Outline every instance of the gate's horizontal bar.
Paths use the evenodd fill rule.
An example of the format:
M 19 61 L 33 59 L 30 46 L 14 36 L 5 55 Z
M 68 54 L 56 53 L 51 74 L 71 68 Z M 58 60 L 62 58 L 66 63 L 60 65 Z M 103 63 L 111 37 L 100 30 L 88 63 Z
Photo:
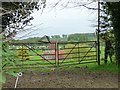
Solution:
M 21 43 L 10 43 L 10 45 L 18 45 L 22 44 L 21 45 L 27 44 L 31 45 L 29 44 L 56 44 L 56 42 L 31 42 L 27 43 L 28 42 L 25 42 Z M 97 42 L 95 41 L 83 41 L 79 42 L 57 42 L 59 44 L 74 44 L 77 43 L 75 44 L 82 43 L 86 43 Z
M 79 65 L 79 62 L 75 62 L 77 63 L 68 63 L 70 64 L 66 63 L 62 63 L 58 66 L 65 66 L 63 65 L 67 66 L 74 65 Z
M 84 58 L 87 57 L 96 57 L 96 55 L 91 55 L 87 56 L 83 57 L 85 56 L 81 56 L 81 58 L 84 57 Z
M 46 60 L 40 59 L 34 59 L 36 60 L 32 59 L 34 60 L 27 60 L 26 63 L 27 61 L 30 62 L 35 62 L 42 61 L 43 63 L 47 61 Z M 55 61 L 55 59 L 50 59 L 52 60 L 48 60 L 51 61 Z M 23 61 L 24 62 L 25 62 L 25 60 Z M 22 62 L 22 61 L 21 61 L 21 62 Z
M 97 42 L 95 41 L 83 41 L 79 42 L 58 42 L 58 44 L 73 44 L 84 43 L 88 43 Z
M 25 45 L 37 44 L 42 44 L 40 45 L 44 44 L 42 45 L 47 44 L 56 44 L 54 42 L 48 43 L 50 42 L 24 42 L 20 43 L 10 43 L 10 45 L 22 45 L 27 44 Z
M 32 65 L 50 65 L 50 63 L 39 63 L 35 64 L 22 64 L 23 66 Z M 51 61 L 51 65 L 55 64 L 56 63 L 52 63 Z M 19 66 L 18 64 L 17 66 Z
M 55 54 L 48 53 L 50 54 L 44 54 L 43 56 L 49 55 L 48 56 L 50 55 L 55 56 L 57 54 L 53 53 Z
M 80 56 L 78 56 L 76 57 L 71 57 L 69 58 L 69 57 L 65 59 L 66 58 L 60 58 L 62 59 L 57 58 L 60 60 L 63 59 L 61 60 L 66 59 L 64 60 L 68 59 L 73 59 L 77 58 L 76 59 L 85 57 L 83 56 L 78 57 Z M 90 56 L 84 56 L 87 57 L 96 57 L 96 55 L 92 55 Z
M 20 59 L 19 62 L 25 62 L 36 61 L 45 61 L 47 60 L 39 59 L 34 59 L 26 60 Z M 52 59 L 50 60 L 54 60 L 56 59 Z
M 15 49 L 8 49 L 11 50 L 31 50 L 29 49 L 25 49 L 17 48 L 19 49 L 13 48 Z M 80 48 L 78 49 L 83 48 L 93 48 L 91 47 L 74 47 L 74 49 L 77 49 Z M 45 48 L 43 49 L 46 50 L 54 50 L 56 49 L 51 49 L 47 48 L 49 49 Z M 40 48 L 38 49 L 32 49 L 35 50 L 43 50 Z M 71 48 L 63 48 L 66 49 L 73 49 Z
M 39 56 L 35 54 L 28 55 L 30 54 L 27 55 L 16 55 L 19 57 L 19 56 L 23 56 L 25 59 L 25 56 L 27 57 L 32 56 Z M 42 56 L 47 56 L 45 55 L 50 56 L 55 56 L 55 54 L 45 54 Z M 10 56 L 16 56 L 14 55 L 7 55 Z
M 81 64 L 94 63 L 98 61 L 91 61 L 89 62 L 83 62 L 77 63 L 65 64 L 63 63 L 59 65 L 59 67 L 66 66 L 77 65 Z
M 70 61 L 71 60 L 67 60 L 63 62 L 66 63 L 73 63 L 77 62 L 78 64 L 78 60 Z M 58 63 L 63 64 L 61 62 Z
M 25 60 L 27 59 L 19 59 L 19 62 L 22 62 L 27 61 L 25 62 L 30 61 L 33 59 Z M 34 59 L 34 61 L 39 61 L 44 59 L 40 58 L 38 59 Z
M 89 59 L 79 60 L 83 62 L 84 61 L 93 61 L 98 59 L 96 58 L 91 58 L 93 59 Z
M 74 47 L 74 49 L 77 49 L 80 48 L 78 49 L 83 48 L 94 48 L 92 47 Z M 66 49 L 73 49 L 71 48 L 63 48 Z
M 73 61 L 67 60 L 63 62 L 65 63 L 70 63 L 79 62 L 77 59 Z M 81 62 L 83 62 L 86 61 L 84 62 L 89 61 L 96 61 L 96 58 L 93 58 L 93 59 L 81 60 L 79 61 Z M 59 62 L 60 64 L 62 63 L 60 62 Z
M 40 49 L 31 49 L 34 50 L 40 50 L 44 51 L 47 50 L 51 51 L 52 50 L 56 50 L 54 49 L 46 49 L 46 48 L 43 50 L 39 48 Z M 29 50 L 30 52 L 30 49 L 25 49 L 19 48 L 21 49 L 8 49 L 11 50 Z
M 61 53 L 57 55 L 62 55 L 71 54 L 82 53 L 87 53 L 85 52 L 74 52 L 70 53 Z M 89 51 L 90 53 L 95 52 L 97 51 Z M 59 52 L 58 51 L 58 53 L 59 53 Z
M 80 62 L 80 64 L 90 63 L 94 63 L 98 61 L 92 61 L 86 62 L 88 61 L 84 62 Z
M 90 53 L 95 52 L 97 51 L 89 51 Z M 82 53 L 87 53 L 85 52 L 79 52 Z
M 20 56 L 24 56 L 22 57 L 27 56 L 39 56 L 35 54 L 28 54 L 26 55 L 18 55 Z M 50 56 L 55 56 L 57 54 L 40 54 L 43 56 L 47 56 L 45 55 Z M 11 55 L 9 56 L 13 56 L 15 55 Z
M 69 55 L 67 54 L 71 55 L 69 54 L 75 54 L 80 52 L 73 52 L 71 53 L 61 53 L 57 55 Z
M 22 62 L 27 61 L 41 61 L 39 60 L 43 61 L 41 60 L 47 61 L 42 58 L 39 59 L 32 59 L 28 60 L 24 59 L 20 59 L 18 60 Z M 46 59 L 50 61 L 51 60 L 56 60 L 54 59 Z
M 71 57 L 69 58 L 58 58 L 58 60 L 63 60 L 66 61 L 68 59 L 74 59 L 79 57 Z M 66 60 L 64 60 L 64 59 L 65 59 Z

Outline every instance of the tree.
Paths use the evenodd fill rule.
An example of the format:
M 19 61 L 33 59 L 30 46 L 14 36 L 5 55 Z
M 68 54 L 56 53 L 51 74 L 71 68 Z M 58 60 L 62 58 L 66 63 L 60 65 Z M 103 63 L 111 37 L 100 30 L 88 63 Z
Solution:
M 32 2 L 32 0 L 29 2 L 2 2 L 2 12 L 1 16 L 2 22 L 1 27 L 2 25 L 2 31 L 1 29 L 0 34 L 3 33 L 5 33 L 5 37 L 4 39 L 12 38 L 13 37 L 20 31 L 24 29 L 24 27 L 29 26 L 30 26 L 30 21 L 34 19 L 32 18 L 34 17 L 30 16 L 32 12 L 33 14 L 34 9 L 40 10 L 38 9 L 43 8 L 45 7 L 45 0 L 41 0 L 41 8 L 39 4 L 38 6 L 38 2 Z M 42 4 L 44 4 L 43 7 L 42 6 Z
M 120 24 L 120 16 L 119 18 L 120 14 L 119 15 L 120 11 L 120 2 L 106 2 L 102 3 L 103 8 L 104 10 L 103 9 L 104 13 L 104 17 L 102 16 L 103 19 L 105 23 L 103 23 L 104 25 L 102 28 L 106 30 L 103 31 L 106 31 L 110 29 L 105 29 L 105 28 L 113 27 L 113 31 L 115 38 L 115 47 L 116 59 L 119 65 L 120 63 L 120 30 L 119 32 Z M 106 15 L 108 16 L 105 16 Z
M 112 57 L 114 54 L 114 44 L 115 40 L 114 39 L 114 35 L 112 31 L 114 30 L 110 30 L 108 31 L 104 32 L 106 33 L 101 33 L 100 35 L 102 40 L 105 44 L 104 47 L 105 45 L 104 54 L 104 60 L 105 64 L 107 64 L 108 58 L 109 55 L 111 63 L 112 61 Z
M 62 41 L 67 41 L 68 35 L 63 34 L 62 37 Z
M 111 19 L 113 26 L 115 38 L 115 45 L 116 59 L 117 59 L 119 66 L 120 64 L 120 29 L 119 31 L 120 27 L 120 2 L 114 2 L 110 3 L 111 2 L 107 3 L 106 3 L 108 7 L 109 13 L 109 15 L 110 13 L 112 17 L 112 21 Z
M 75 33 L 77 34 L 72 34 L 68 35 L 68 41 L 74 42 L 74 41 L 78 42 L 83 41 L 88 41 L 88 34 L 81 33 L 83 34 Z
M 67 38 L 67 35 L 63 34 L 62 36 L 63 38 Z
M 5 67 L 10 64 L 15 65 L 16 65 L 17 58 L 15 54 L 13 54 L 15 52 L 10 52 L 8 47 L 9 45 L 9 43 L 14 36 L 18 33 L 24 29 L 24 27 L 28 26 L 30 25 L 30 21 L 34 18 L 31 16 L 30 16 L 36 8 L 38 11 L 40 8 L 44 9 L 45 7 L 45 2 L 46 2 L 45 0 L 41 0 L 40 3 L 40 5 L 38 5 L 38 2 L 33 2 L 32 0 L 28 2 L 2 2 L 2 7 L 0 7 L 0 8 L 2 11 L 2 13 L 0 13 L 0 18 L 2 19 L 1 28 L 2 28 L 0 32 L 0 36 L 2 36 L 2 45 L 1 43 L 2 47 L 2 69 L 1 67 L 2 72 L 1 74 L 0 72 L 0 82 L 4 82 L 5 80 L 5 74 L 10 74 L 15 76 L 15 73 L 13 71 L 9 70 L 2 70 Z M 11 55 L 12 53 L 12 56 L 11 57 L 8 55 Z

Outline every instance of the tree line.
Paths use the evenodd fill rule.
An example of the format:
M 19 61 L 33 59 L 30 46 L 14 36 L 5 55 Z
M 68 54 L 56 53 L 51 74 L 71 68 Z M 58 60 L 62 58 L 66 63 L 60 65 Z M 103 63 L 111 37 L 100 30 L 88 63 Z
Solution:
M 96 40 L 96 36 L 95 33 L 76 33 L 74 34 L 67 34 L 69 35 L 65 34 L 61 35 L 63 36 L 59 35 L 54 35 L 48 36 L 50 40 L 50 41 L 54 41 L 65 42 L 74 42 L 87 41 L 91 41 Z M 13 42 L 39 42 L 40 41 L 42 37 L 31 37 L 31 38 L 20 40 L 13 40 Z M 43 38 L 42 41 L 49 41 L 45 38 Z

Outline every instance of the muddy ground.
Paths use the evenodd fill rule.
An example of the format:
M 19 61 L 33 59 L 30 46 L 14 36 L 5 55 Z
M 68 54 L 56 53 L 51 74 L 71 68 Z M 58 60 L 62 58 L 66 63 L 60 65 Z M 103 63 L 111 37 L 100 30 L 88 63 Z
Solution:
M 19 79 L 18 83 L 17 88 L 118 88 L 118 75 L 117 73 L 103 72 L 89 72 L 89 71 L 84 69 L 80 69 L 78 72 L 66 71 L 63 70 L 59 71 L 55 70 L 51 72 L 41 72 L 35 71 L 23 72 L 23 76 L 19 78 Z M 6 84 L 3 85 L 4 88 L 14 88 L 14 86 L 16 78 L 11 76 L 7 76 L 7 80 Z

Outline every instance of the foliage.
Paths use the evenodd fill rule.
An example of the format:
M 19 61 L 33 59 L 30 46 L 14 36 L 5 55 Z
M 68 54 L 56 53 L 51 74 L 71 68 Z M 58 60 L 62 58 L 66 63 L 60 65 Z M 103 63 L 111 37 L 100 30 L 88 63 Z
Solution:
M 120 54 L 119 56 L 120 52 L 120 30 L 119 32 L 120 24 L 120 19 L 119 15 L 120 7 L 120 2 L 103 2 L 102 4 L 101 2 L 103 9 L 103 14 L 105 15 L 102 16 L 103 20 L 105 23 L 102 23 L 106 26 L 102 28 L 105 29 L 107 26 L 107 28 L 109 27 L 113 27 L 113 31 L 115 38 L 115 48 L 116 58 L 118 62 L 119 65 L 120 63 Z M 106 29 L 108 30 L 110 29 L 108 29 Z
M 112 17 L 112 22 L 114 30 L 115 38 L 115 44 L 116 58 L 119 65 L 120 63 L 120 15 L 119 17 L 120 13 L 120 2 L 116 2 L 112 3 L 107 3 L 108 7 L 108 9 Z
M 18 32 L 23 30 L 23 28 L 30 25 L 30 21 L 34 19 L 32 18 L 34 17 L 30 16 L 32 12 L 33 14 L 34 9 L 40 10 L 39 9 L 39 7 L 38 2 L 2 2 L 2 9 L 3 7 L 2 14 L 2 31 L 0 31 L 0 33 L 4 33 L 6 37 L 3 39 L 6 39 L 14 37 Z
M 14 66 L 15 67 L 18 61 L 18 57 L 15 52 L 9 51 L 9 42 L 11 42 L 11 39 L 18 33 L 24 29 L 24 27 L 29 26 L 30 26 L 30 21 L 34 19 L 33 18 L 31 15 L 35 9 L 39 10 L 40 9 L 44 9 L 46 4 L 45 5 L 46 0 L 40 0 L 40 5 L 38 5 L 38 2 L 32 2 L 32 0 L 28 2 L 2 2 L 2 7 L 0 9 L 1 10 L 3 11 L 0 13 L 0 19 L 2 19 L 1 22 L 2 20 L 2 25 L 0 25 L 2 28 L 2 30 L 0 32 L 0 36 L 2 36 L 2 68 L 1 66 L 2 73 L 0 73 L 0 78 L 4 77 L 2 78 L 4 79 L 0 79 L 0 82 L 5 82 L 5 77 L 6 79 L 5 75 L 8 74 L 15 76 L 16 76 L 16 75 L 13 70 L 9 70 L 3 69 L 6 67 L 10 65 Z
M 115 42 L 115 38 L 114 35 L 113 30 L 109 30 L 109 31 L 104 32 L 106 33 L 101 33 L 100 35 L 101 39 L 106 40 L 110 40 L 114 43 Z
M 5 75 L 7 74 L 11 75 L 16 76 L 16 72 L 15 72 L 12 70 L 6 70 L 5 67 L 7 66 L 11 66 L 15 67 L 17 66 L 15 65 L 19 63 L 18 58 L 15 52 L 9 50 L 9 44 L 7 43 L 3 43 L 2 48 L 3 48 L 2 51 L 2 68 L 1 66 L 2 71 L 0 75 L 2 78 L 0 81 L 0 82 L 5 83 L 6 78 Z
M 80 33 L 82 34 L 77 33 L 76 34 L 72 34 L 68 35 L 68 41 L 72 42 L 77 41 L 77 42 L 84 41 L 89 41 L 94 39 L 95 38 L 95 34 L 93 33 Z

